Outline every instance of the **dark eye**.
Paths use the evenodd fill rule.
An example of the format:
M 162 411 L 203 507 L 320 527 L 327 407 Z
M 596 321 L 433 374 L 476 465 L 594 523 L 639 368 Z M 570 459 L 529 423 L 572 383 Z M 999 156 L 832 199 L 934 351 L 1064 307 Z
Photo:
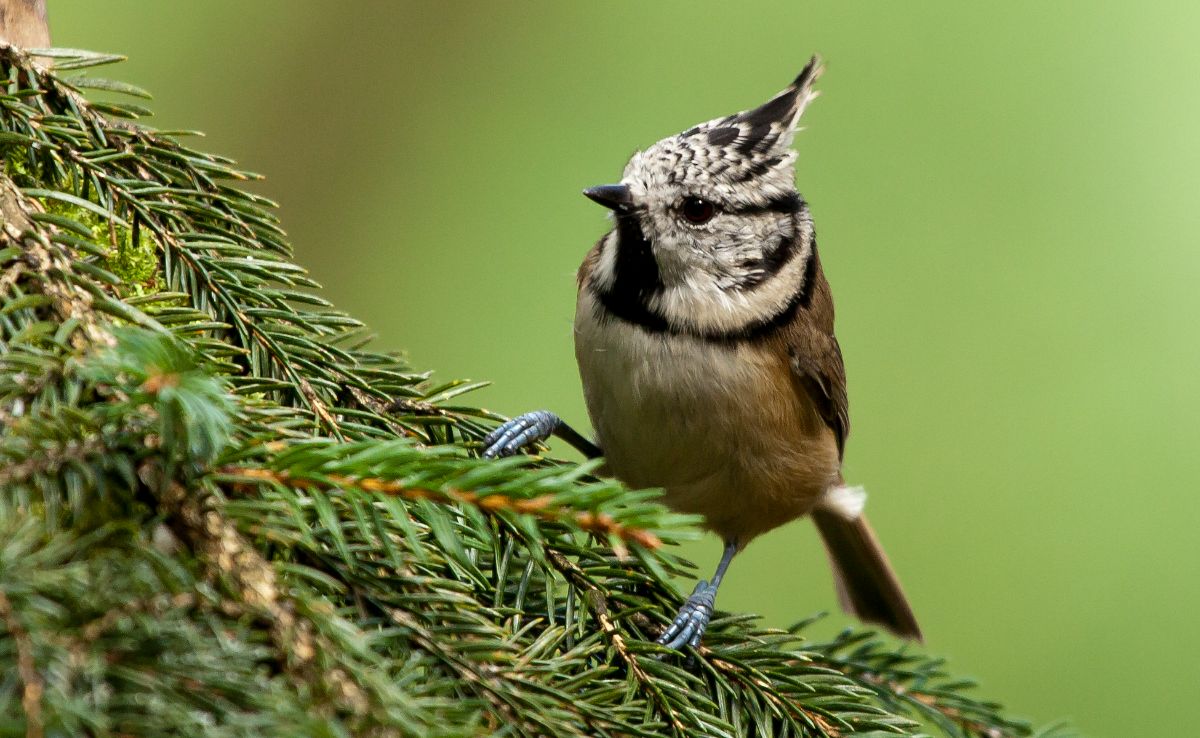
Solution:
M 689 197 L 683 200 L 680 211 L 684 218 L 691 223 L 699 225 L 708 222 L 715 214 L 715 206 L 710 202 L 701 198 L 695 197 Z

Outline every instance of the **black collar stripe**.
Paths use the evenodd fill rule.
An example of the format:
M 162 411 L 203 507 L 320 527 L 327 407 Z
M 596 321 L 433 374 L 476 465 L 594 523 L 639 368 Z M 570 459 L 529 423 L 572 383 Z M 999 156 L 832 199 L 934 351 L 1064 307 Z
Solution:
M 600 302 L 607 318 L 620 320 L 636 326 L 649 333 L 659 333 L 667 335 L 683 335 L 718 344 L 736 344 L 761 338 L 790 323 L 799 310 L 807 309 L 811 302 L 815 282 L 816 248 L 815 242 L 806 260 L 804 278 L 799 288 L 782 308 L 771 316 L 750 322 L 731 330 L 704 330 L 689 326 L 674 326 L 666 318 L 650 309 L 646 302 L 631 303 L 614 294 L 614 290 L 600 291 L 589 287 Z

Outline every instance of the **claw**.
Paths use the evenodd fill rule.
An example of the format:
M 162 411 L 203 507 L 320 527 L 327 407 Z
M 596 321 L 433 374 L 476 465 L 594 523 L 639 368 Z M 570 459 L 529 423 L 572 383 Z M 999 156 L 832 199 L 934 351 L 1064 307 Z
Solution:
M 657 639 L 657 643 L 671 649 L 680 650 L 685 644 L 696 648 L 699 644 L 711 618 L 715 604 L 716 586 L 702 579 L 696 586 L 691 596 L 687 599 L 672 623 Z
M 487 458 L 516 455 L 524 446 L 548 439 L 562 422 L 554 413 L 542 410 L 523 414 L 501 424 L 484 438 L 482 457 Z

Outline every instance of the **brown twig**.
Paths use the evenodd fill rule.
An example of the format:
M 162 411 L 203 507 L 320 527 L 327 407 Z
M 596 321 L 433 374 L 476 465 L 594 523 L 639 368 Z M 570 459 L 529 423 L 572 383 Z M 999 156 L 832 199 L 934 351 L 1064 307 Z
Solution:
M 215 610 L 229 618 L 238 618 L 246 615 L 246 608 L 240 604 L 232 601 L 209 602 L 194 592 L 185 592 L 172 595 L 162 594 L 124 604 L 111 610 L 80 627 L 80 640 L 84 642 L 95 641 L 117 625 L 122 619 L 140 613 L 161 616 L 172 610 Z
M 46 48 L 50 46 L 50 39 L 45 0 L 4 0 L 0 5 L 0 38 L 3 42 L 26 48 Z
M 53 234 L 57 228 L 47 223 L 35 224 L 30 216 L 42 210 L 36 201 L 26 198 L 7 175 L 0 177 L 0 239 L 21 248 L 26 267 L 22 272 L 39 277 L 30 282 L 30 287 L 45 294 L 61 320 L 78 319 L 83 334 L 72 334 L 72 343 L 79 349 L 89 343 L 111 346 L 115 341 L 107 328 L 102 327 L 96 317 L 92 295 L 81 288 L 59 278 L 58 274 L 71 272 L 71 258 L 53 243 L 47 234 Z
M 351 396 L 358 405 L 372 412 L 385 419 L 385 425 L 398 435 L 413 438 L 420 438 L 424 440 L 421 436 L 408 428 L 391 420 L 388 416 L 395 403 L 389 404 L 371 396 L 359 388 L 348 385 L 347 388 Z
M 92 438 L 84 440 L 71 440 L 58 446 L 43 450 L 41 454 L 32 454 L 20 462 L 10 464 L 0 470 L 0 488 L 26 481 L 36 475 L 57 469 L 71 461 L 80 462 L 104 453 L 107 449 L 102 440 Z
M 407 398 L 398 398 L 386 405 L 385 411 L 392 413 L 404 413 L 423 416 L 453 417 L 452 413 L 429 402 L 414 400 Z
M 712 658 L 713 652 L 705 646 L 699 649 L 702 657 L 707 658 L 714 669 L 725 673 L 735 680 L 758 692 L 764 697 L 779 708 L 790 712 L 795 716 L 807 721 L 832 738 L 839 738 L 842 732 L 823 715 L 811 710 L 792 700 L 784 699 L 769 690 L 770 684 L 763 677 L 729 661 L 719 658 Z
M 318 665 L 318 652 L 330 648 L 310 620 L 297 614 L 294 601 L 278 583 L 274 565 L 242 537 L 234 524 L 225 518 L 209 499 L 192 494 L 179 484 L 170 484 L 159 502 L 174 530 L 190 544 L 208 568 L 213 579 L 224 579 L 234 586 L 240 603 L 259 614 L 270 624 L 270 635 L 282 658 L 284 667 L 300 679 L 321 684 L 337 702 L 338 707 L 356 715 L 366 715 L 371 706 L 366 693 L 340 668 L 323 668 Z
M 309 406 L 326 427 L 330 429 L 335 437 L 340 437 L 340 427 L 329 411 L 325 403 L 312 386 L 308 379 L 297 374 L 297 380 L 300 391 Z
M 811 663 L 835 670 L 873 690 L 888 697 L 913 704 L 919 711 L 922 707 L 940 714 L 960 727 L 967 734 L 982 736 L 986 738 L 1016 738 L 1027 733 L 1009 730 L 1004 727 L 994 726 L 967 716 L 958 708 L 946 704 L 936 695 L 875 673 L 869 668 L 846 659 L 811 652 Z
M 1000 728 L 967 717 L 959 709 L 945 704 L 936 696 L 891 680 L 873 674 L 863 673 L 860 678 L 868 682 L 884 687 L 894 695 L 908 698 L 938 712 L 968 732 L 991 738 L 1004 738 L 1014 734 L 1006 732 Z
M 327 403 L 306 378 L 297 373 L 284 350 L 248 316 L 228 300 L 218 298 L 217 303 L 234 315 L 249 334 L 249 342 L 262 346 L 270 360 L 296 385 L 299 398 L 329 434 L 340 439 L 342 432 Z M 164 247 L 169 246 L 198 280 L 220 298 L 226 297 L 224 291 L 198 262 L 177 234 L 128 195 L 110 184 L 116 194 Z M 88 98 L 50 74 L 44 74 L 40 80 L 47 90 L 68 100 L 87 122 L 98 128 L 105 126 L 125 128 L 134 139 L 146 145 L 173 147 L 175 142 L 160 138 L 140 127 L 111 119 L 94 109 Z M 21 239 L 23 231 L 36 234 L 54 233 L 55 227 L 40 222 L 35 229 L 27 213 L 37 207 L 36 202 L 23 197 L 12 182 L 5 177 L 0 179 L 0 214 L 3 218 L 3 234 L 14 240 Z M 52 298 L 55 309 L 64 320 L 71 317 L 81 318 L 83 330 L 91 342 L 112 345 L 111 335 L 99 331 L 92 318 L 91 295 L 76 287 L 51 283 L 44 292 Z M 70 271 L 70 259 L 49 252 L 50 239 L 39 245 L 36 239 L 24 238 L 25 258 L 35 270 L 44 271 L 52 265 L 63 271 Z M 25 56 L 17 49 L 0 46 L 0 55 L 24 62 Z M 72 161 L 85 170 L 95 165 L 72 151 Z M 138 172 L 145 181 L 162 184 L 157 176 L 142 167 Z M 232 221 L 253 236 L 253 229 L 238 217 Z M 83 340 L 73 336 L 72 340 L 78 344 Z
M 14 613 L 11 603 L 4 592 L 0 589 L 0 616 L 13 640 L 17 653 L 17 665 L 18 673 L 23 684 L 22 697 L 22 707 L 27 718 L 26 738 L 42 738 L 44 732 L 41 715 L 41 700 L 44 690 L 44 684 L 37 671 L 33 656 L 33 644 L 28 632 Z
M 247 487 L 264 482 L 281 484 L 300 489 L 315 489 L 332 487 L 351 488 L 413 501 L 426 500 L 437 503 L 472 505 L 489 514 L 508 512 L 530 515 L 541 520 L 552 522 L 570 521 L 583 530 L 598 535 L 609 536 L 650 549 L 654 549 L 662 545 L 660 539 L 649 531 L 624 525 L 607 514 L 576 510 L 565 506 L 552 506 L 552 496 L 544 495 L 527 499 L 519 499 L 496 493 L 481 493 L 455 489 L 439 490 L 407 486 L 401 482 L 377 478 L 336 475 L 324 475 L 320 480 L 292 476 L 287 472 L 261 468 L 239 467 L 225 467 L 220 473 L 239 478 L 230 481 L 236 487 Z
M 674 713 L 668 701 L 654 681 L 641 666 L 637 656 L 628 647 L 622 634 L 610 615 L 607 598 L 603 591 L 592 582 L 583 571 L 559 552 L 546 547 L 545 551 L 547 558 L 560 573 L 577 587 L 583 590 L 584 594 L 596 617 L 602 631 L 608 638 L 619 657 L 624 661 L 635 678 L 648 692 L 663 714 L 670 722 L 676 733 L 685 734 L 687 729 Z

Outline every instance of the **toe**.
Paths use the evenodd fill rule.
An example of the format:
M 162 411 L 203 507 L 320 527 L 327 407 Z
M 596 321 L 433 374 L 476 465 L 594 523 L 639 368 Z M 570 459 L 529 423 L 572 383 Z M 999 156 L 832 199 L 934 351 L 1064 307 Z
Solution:
M 534 411 L 506 421 L 486 436 L 482 443 L 484 449 L 481 455 L 485 458 L 495 458 L 499 456 L 510 456 L 518 453 L 527 445 L 544 440 L 552 434 L 557 424 L 557 417 L 548 411 Z
M 685 645 L 698 646 L 707 627 L 713 611 L 715 590 L 707 582 L 702 580 L 697 585 L 691 596 L 687 600 L 671 624 L 659 637 L 656 643 L 677 651 Z
M 657 644 L 671 647 L 669 644 L 673 642 L 677 635 L 682 630 L 683 624 L 681 621 L 682 613 L 664 630 L 656 640 Z
M 484 441 L 484 458 L 495 458 L 503 454 L 505 449 L 505 443 L 509 436 L 511 429 L 512 421 L 510 420 L 487 435 Z
M 486 458 L 494 458 L 498 456 L 506 456 L 514 454 L 521 447 L 512 445 L 511 441 L 522 433 L 525 428 L 524 419 L 519 417 L 514 419 L 507 421 L 489 434 L 483 441 L 485 448 L 482 455 Z
M 664 643 L 660 642 L 664 647 L 674 650 L 680 650 L 682 646 L 689 642 L 695 631 L 694 623 L 689 622 L 674 638 Z

